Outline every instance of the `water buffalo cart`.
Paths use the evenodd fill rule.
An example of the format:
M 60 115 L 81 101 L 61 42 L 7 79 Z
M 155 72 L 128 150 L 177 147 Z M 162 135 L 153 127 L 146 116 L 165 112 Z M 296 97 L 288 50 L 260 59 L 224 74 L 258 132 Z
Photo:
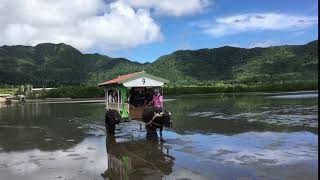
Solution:
M 171 127 L 170 112 L 164 110 L 163 103 L 163 86 L 169 82 L 168 80 L 149 74 L 144 71 L 122 75 L 110 80 L 98 84 L 98 86 L 103 88 L 105 93 L 105 98 L 106 114 L 105 116 L 106 130 L 108 134 L 114 134 L 115 130 L 115 125 L 121 122 L 133 121 L 137 121 L 145 124 L 147 130 L 147 134 L 152 134 L 156 133 L 156 129 L 160 128 L 160 137 L 162 137 L 162 131 L 163 127 Z

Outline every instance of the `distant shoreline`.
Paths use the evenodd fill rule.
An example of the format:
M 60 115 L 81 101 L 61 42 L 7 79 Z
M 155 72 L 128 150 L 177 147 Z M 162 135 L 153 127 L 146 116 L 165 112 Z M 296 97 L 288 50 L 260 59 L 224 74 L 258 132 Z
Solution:
M 224 92 L 210 93 L 203 93 L 185 94 L 178 95 L 174 94 L 170 94 L 167 96 L 179 96 L 194 95 L 198 96 L 199 95 L 274 95 L 291 94 L 298 94 L 313 93 L 317 93 L 320 91 L 316 90 L 307 90 L 303 91 L 265 91 L 247 92 L 228 92 L 222 93 Z
M 73 98 L 75 99 L 69 98 L 55 98 L 37 99 L 27 99 L 26 102 L 27 104 L 36 103 L 41 103 L 45 104 L 54 103 L 98 103 L 103 102 L 105 101 L 104 97 L 100 97 L 102 98 Z M 17 100 L 13 100 L 13 102 L 20 102 Z
M 181 96 L 192 96 L 211 95 L 281 95 L 288 94 L 292 95 L 301 94 L 314 93 L 318 93 L 318 90 L 310 90 L 306 91 L 283 91 L 275 92 L 277 91 L 271 92 L 263 92 L 265 91 L 257 92 L 242 92 L 214 93 L 208 93 L 182 94 L 179 95 L 175 94 L 167 94 L 167 96 L 164 92 L 164 97 Z M 27 104 L 38 103 L 46 104 L 55 103 L 101 103 L 105 102 L 104 96 L 99 98 L 55 98 L 35 99 L 27 99 Z M 13 102 L 18 102 L 18 100 L 13 100 Z

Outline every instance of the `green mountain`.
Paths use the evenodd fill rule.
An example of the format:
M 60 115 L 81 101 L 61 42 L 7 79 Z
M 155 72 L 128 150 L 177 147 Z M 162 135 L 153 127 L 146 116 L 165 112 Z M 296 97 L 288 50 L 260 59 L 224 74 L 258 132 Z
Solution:
M 40 44 L 34 47 L 26 46 L 4 46 L 0 47 L 0 84 L 20 84 L 29 83 L 37 85 L 52 85 L 67 84 L 74 85 L 82 83 L 86 81 L 90 72 L 97 72 L 103 69 L 111 69 L 119 64 L 128 64 L 126 65 L 137 64 L 126 59 L 120 58 L 111 58 L 107 56 L 103 56 L 98 54 L 83 54 L 76 49 L 68 45 L 62 44 L 54 44 L 47 43 L 43 44 Z
M 220 48 L 208 49 L 177 51 L 169 55 L 160 57 L 157 61 L 149 65 L 149 71 L 154 74 L 161 75 L 166 78 L 185 84 L 190 84 L 190 82 L 196 83 L 217 81 L 221 81 L 245 83 L 270 82 L 301 80 L 318 80 L 318 41 L 314 41 L 305 45 L 283 46 L 264 48 L 258 48 L 248 49 L 225 46 Z
M 254 48 L 250 49 L 231 47 L 227 46 L 218 48 L 194 50 L 181 50 L 168 55 L 162 56 L 152 63 L 141 64 L 122 58 L 112 58 L 107 56 L 96 54 L 83 54 L 75 48 L 65 44 L 53 44 L 47 43 L 38 45 L 33 47 L 29 46 L 4 46 L 0 47 L 0 84 L 21 84 L 30 83 L 36 85 L 49 85 L 54 86 L 62 84 L 74 85 L 85 84 L 94 85 L 106 79 L 112 78 L 122 74 L 143 70 L 170 80 L 171 85 L 182 86 L 197 85 L 201 86 L 214 84 L 219 82 L 238 83 L 268 83 L 298 81 L 318 81 L 318 39 L 305 45 L 289 45 L 264 48 Z

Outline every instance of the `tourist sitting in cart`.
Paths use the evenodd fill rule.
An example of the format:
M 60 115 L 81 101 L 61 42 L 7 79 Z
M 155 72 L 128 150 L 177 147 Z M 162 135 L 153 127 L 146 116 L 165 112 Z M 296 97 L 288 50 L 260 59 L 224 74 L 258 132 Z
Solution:
M 129 102 L 130 104 L 136 107 L 141 107 L 143 104 L 143 98 L 144 98 L 142 93 L 141 91 L 137 91 L 140 89 L 133 88 L 132 87 L 131 91 L 130 95 L 131 94 Z
M 138 88 L 132 88 L 130 92 L 130 96 L 129 101 L 130 104 L 136 107 L 146 107 L 152 100 L 153 92 L 152 94 L 152 89 L 142 88 L 144 89 Z
M 146 93 L 145 94 L 143 107 L 145 107 L 151 103 L 152 101 L 153 94 L 153 90 L 151 89 L 146 89 Z
M 151 103 L 155 108 L 157 112 L 161 112 L 162 111 L 162 107 L 163 97 L 160 93 L 159 90 L 156 90 L 154 95 L 153 96 Z
M 108 102 L 114 102 L 112 103 L 117 102 L 117 98 L 116 93 L 112 90 L 111 89 L 110 94 L 108 98 Z

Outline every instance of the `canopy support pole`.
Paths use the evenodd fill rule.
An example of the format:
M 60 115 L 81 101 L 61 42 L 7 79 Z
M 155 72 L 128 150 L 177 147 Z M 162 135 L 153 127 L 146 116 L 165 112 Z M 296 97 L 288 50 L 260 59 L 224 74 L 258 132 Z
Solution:
M 164 99 L 163 88 L 162 86 L 161 89 L 162 101 L 161 102 L 162 112 L 164 112 L 164 102 L 163 104 Z
M 109 104 L 108 95 L 109 97 L 108 93 L 108 89 L 105 89 L 105 97 L 106 109 L 109 109 Z
M 117 91 L 118 97 L 117 95 L 118 101 L 117 99 L 118 105 L 118 111 L 120 111 L 120 92 L 118 87 Z

